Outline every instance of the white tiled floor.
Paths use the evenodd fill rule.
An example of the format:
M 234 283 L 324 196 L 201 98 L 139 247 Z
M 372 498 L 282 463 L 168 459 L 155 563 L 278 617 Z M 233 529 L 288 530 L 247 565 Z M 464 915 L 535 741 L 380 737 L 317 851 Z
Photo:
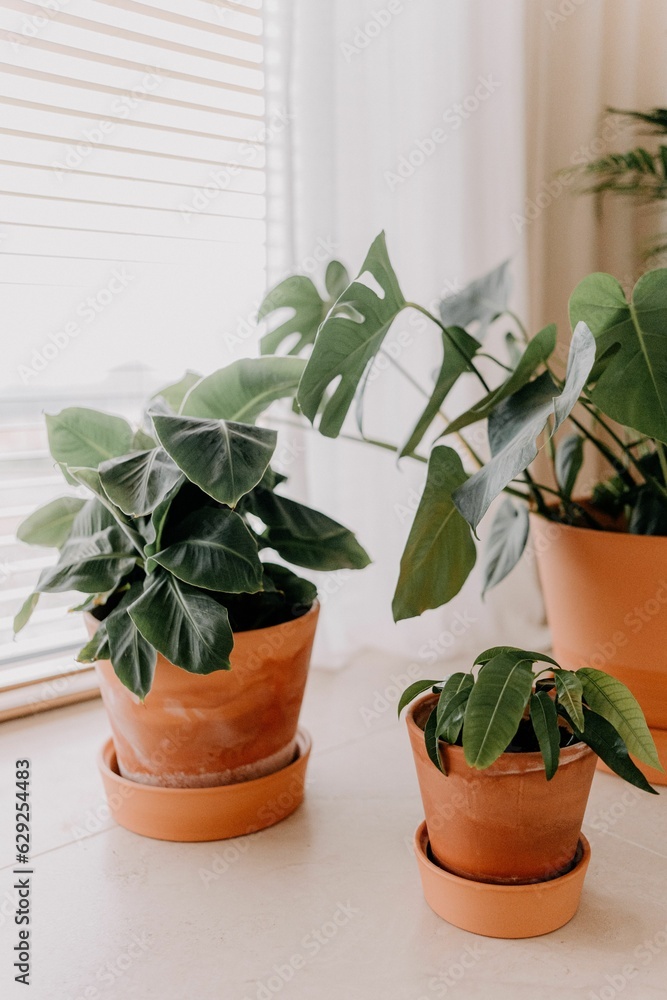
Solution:
M 327 1000 L 434 1000 L 444 996 L 472 1000 L 611 1000 L 667 998 L 667 792 L 659 799 L 633 792 L 613 776 L 596 775 L 585 828 L 594 852 L 579 913 L 564 929 L 541 939 L 507 942 L 475 937 L 441 922 L 424 904 L 410 841 L 422 814 L 404 723 L 396 722 L 394 705 L 370 718 L 367 713 L 401 664 L 368 655 L 342 673 L 313 673 L 302 718 L 314 737 L 307 802 L 295 815 L 276 827 L 239 841 L 182 846 L 147 840 L 120 829 L 107 819 L 94 757 L 108 730 L 101 703 L 95 702 L 0 726 L 0 861 L 3 867 L 0 888 L 0 996 L 49 1000 Z M 11 785 L 14 758 L 32 758 L 34 823 L 34 973 L 30 993 L 12 982 L 12 834 Z

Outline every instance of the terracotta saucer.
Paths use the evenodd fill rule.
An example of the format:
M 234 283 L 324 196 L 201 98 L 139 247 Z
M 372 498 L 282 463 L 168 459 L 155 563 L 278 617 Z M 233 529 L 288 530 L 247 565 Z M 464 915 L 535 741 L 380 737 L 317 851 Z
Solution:
M 461 929 L 489 937 L 506 938 L 522 938 L 539 936 L 552 932 L 567 923 L 576 913 L 590 856 L 590 847 L 586 838 L 581 834 L 575 866 L 566 874 L 548 881 L 524 885 L 499 885 L 474 881 L 454 875 L 440 867 L 431 860 L 426 825 L 424 821 L 416 831 L 414 843 L 425 899 L 437 915 Z
M 300 729 L 297 735 L 297 753 L 292 763 L 272 774 L 237 784 L 191 789 L 179 789 L 151 786 L 128 780 L 120 775 L 112 739 L 105 743 L 97 759 L 112 817 L 120 825 L 137 834 L 157 839 L 182 842 L 211 841 L 238 837 L 261 830 L 280 822 L 296 810 L 303 800 L 307 765 L 312 743 L 307 731 Z

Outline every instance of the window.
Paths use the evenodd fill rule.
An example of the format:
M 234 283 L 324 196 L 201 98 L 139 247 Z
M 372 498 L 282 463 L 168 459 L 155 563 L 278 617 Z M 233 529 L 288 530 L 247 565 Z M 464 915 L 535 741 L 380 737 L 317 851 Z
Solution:
M 137 418 L 142 398 L 190 368 L 206 372 L 252 350 L 252 319 L 266 279 L 266 112 L 264 73 L 264 17 L 260 0 L 191 0 L 186 6 L 176 0 L 0 0 L 0 239 L 3 358 L 0 433 L 0 719 L 18 713 L 27 700 L 41 707 L 91 695 L 95 688 L 90 669 L 76 668 L 72 656 L 85 636 L 80 620 L 63 613 L 79 595 L 44 595 L 29 626 L 12 641 L 12 618 L 40 571 L 54 557 L 50 550 L 30 549 L 16 542 L 16 526 L 32 508 L 68 490 L 48 455 L 43 415 L 70 405 L 98 407 Z

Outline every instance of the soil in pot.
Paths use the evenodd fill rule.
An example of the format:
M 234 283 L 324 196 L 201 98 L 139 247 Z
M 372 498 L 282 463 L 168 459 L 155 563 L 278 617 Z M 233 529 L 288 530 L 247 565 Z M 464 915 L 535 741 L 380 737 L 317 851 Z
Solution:
M 561 748 L 559 768 L 551 781 L 547 781 L 540 751 L 524 751 L 517 744 L 483 772 L 466 765 L 462 747 L 440 743 L 447 775 L 440 772 L 428 757 L 424 743 L 424 726 L 438 695 L 428 695 L 411 705 L 407 718 L 409 732 L 425 814 L 431 852 L 438 864 L 453 874 L 476 881 L 511 885 L 526 884 L 554 879 L 566 873 L 574 864 L 585 810 L 596 765 L 596 756 L 586 744 L 578 743 Z
M 306 683 L 319 608 L 318 603 L 300 617 L 270 627 L 237 632 L 231 658 L 232 669 L 203 676 L 191 674 L 158 656 L 153 686 L 144 703 L 120 683 L 109 660 L 96 663 L 102 696 L 111 724 L 120 774 L 129 780 L 169 788 L 198 788 L 239 783 L 273 773 L 290 764 L 295 758 L 298 720 Z M 92 632 L 97 624 L 88 617 L 88 627 Z

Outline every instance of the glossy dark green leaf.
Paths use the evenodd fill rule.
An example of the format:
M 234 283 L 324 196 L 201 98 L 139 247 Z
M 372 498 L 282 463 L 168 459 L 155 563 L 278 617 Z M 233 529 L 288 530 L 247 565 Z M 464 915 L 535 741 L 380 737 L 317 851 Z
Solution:
M 98 470 L 91 468 L 77 468 L 71 467 L 69 471 L 77 483 L 84 486 L 92 492 L 97 500 L 111 516 L 103 526 L 109 526 L 115 524 L 119 527 L 136 552 L 143 555 L 144 539 L 138 531 L 132 518 L 122 512 L 109 498 L 104 490 Z M 71 534 L 83 537 L 100 528 L 84 527 L 84 521 L 93 509 L 85 506 L 77 516 Z M 98 507 L 92 515 L 95 521 L 101 516 Z
M 39 508 L 22 522 L 17 530 L 17 538 L 21 541 L 31 545 L 60 548 L 68 538 L 76 515 L 86 501 L 75 497 L 60 497 Z
M 455 673 L 449 677 L 443 686 L 437 705 L 437 735 L 448 743 L 455 744 L 460 734 L 464 719 L 468 699 L 474 683 L 474 679 L 472 673 Z
M 151 688 L 155 670 L 157 656 L 155 648 L 148 642 L 138 630 L 126 609 L 108 617 L 106 624 L 111 663 L 120 682 L 143 701 Z
M 507 309 L 509 296 L 511 289 L 510 261 L 508 260 L 484 276 L 471 282 L 462 290 L 446 297 L 440 304 L 440 313 L 442 321 L 446 326 L 455 325 L 466 327 L 473 322 L 479 322 L 478 339 L 483 340 L 492 320 Z
M 486 663 L 478 676 L 467 702 L 463 731 L 463 743 L 465 759 L 469 766 L 479 769 L 486 769 L 502 754 L 515 736 L 532 691 L 534 677 L 530 661 L 517 659 L 511 655 L 501 653 Z
M 181 471 L 163 448 L 157 448 L 141 451 L 102 463 L 99 468 L 100 479 L 107 496 L 123 513 L 136 517 L 145 515 L 151 512 L 169 492 L 181 476 Z
M 663 770 L 653 738 L 646 723 L 643 711 L 631 691 L 621 682 L 609 674 L 591 667 L 577 669 L 577 676 L 583 685 L 583 697 L 588 707 L 608 721 L 617 731 L 632 754 L 645 763 L 659 770 Z
M 612 771 L 633 785 L 649 793 L 658 794 L 652 787 L 639 769 L 630 758 L 627 746 L 612 725 L 604 718 L 588 708 L 584 708 L 584 714 L 585 724 L 582 732 L 567 717 L 576 737 L 586 743 Z
M 90 639 L 82 648 L 76 656 L 76 661 L 80 663 L 93 663 L 99 660 L 106 660 L 110 658 L 110 650 L 106 622 L 101 622 L 93 635 Z
M 102 461 L 128 453 L 131 447 L 133 432 L 128 422 L 120 417 L 86 408 L 70 407 L 55 415 L 46 415 L 46 421 L 50 452 L 55 460 L 68 466 L 96 468 Z
M 439 770 L 445 773 L 444 764 L 441 755 L 439 745 L 439 739 L 437 735 L 437 710 L 434 708 L 427 719 L 424 730 L 425 745 L 429 758 Z
M 418 447 L 428 429 L 435 419 L 450 391 L 463 373 L 470 370 L 470 363 L 479 348 L 479 342 L 469 335 L 461 327 L 449 327 L 447 334 L 442 334 L 443 352 L 443 360 L 430 398 L 411 434 L 401 449 L 399 457 L 413 454 Z
M 280 310 L 289 309 L 291 314 L 261 338 L 261 352 L 265 355 L 274 354 L 287 339 L 296 335 L 296 342 L 290 347 L 289 354 L 298 355 L 305 347 L 314 343 L 319 328 L 336 300 L 349 284 L 349 276 L 346 269 L 340 262 L 331 260 L 327 268 L 325 280 L 327 295 L 322 297 L 312 280 L 304 275 L 290 276 L 271 290 L 261 304 L 258 315 L 260 321 L 267 319 Z
M 277 437 L 275 431 L 235 422 L 155 414 L 152 419 L 161 444 L 187 478 L 219 502 L 232 507 L 261 480 L 274 452 Z
M 437 446 L 432 450 L 429 462 L 426 483 L 401 560 L 400 572 L 392 606 L 395 620 L 418 616 L 425 610 L 438 607 L 446 603 L 459 592 L 475 563 L 476 549 L 469 527 L 453 503 L 452 492 L 467 479 L 458 453 L 445 446 Z
M 544 691 L 539 691 L 530 697 L 530 717 L 540 748 L 544 762 L 547 781 L 552 779 L 558 767 L 560 751 L 560 735 L 557 712 L 553 699 Z
M 489 417 L 489 436 L 493 457 L 466 482 L 455 491 L 454 499 L 458 510 L 475 530 L 491 503 L 509 483 L 527 469 L 538 454 L 538 438 L 547 426 L 547 421 L 552 418 L 550 433 L 555 433 L 572 410 L 586 382 L 595 357 L 595 341 L 585 324 L 578 324 L 572 338 L 565 382 L 561 393 L 552 394 L 548 372 L 544 374 L 504 401 L 493 411 L 494 423 Z
M 327 516 L 306 506 L 266 490 L 257 489 L 247 499 L 247 508 L 267 526 L 262 539 L 286 560 L 295 565 L 314 570 L 326 571 L 344 568 L 361 569 L 369 564 L 370 559 L 351 531 Z
M 555 349 L 557 332 L 555 324 L 550 324 L 535 335 L 528 344 L 511 375 L 496 389 L 489 392 L 478 402 L 449 424 L 444 433 L 446 435 L 457 431 L 477 421 L 484 419 L 505 399 L 515 394 L 528 383 L 535 373 L 548 359 Z
M 528 508 L 524 503 L 517 504 L 508 497 L 504 497 L 494 517 L 484 552 L 484 574 L 483 595 L 504 579 L 517 564 L 525 548 L 529 532 Z
M 252 425 L 261 413 L 273 402 L 279 399 L 294 397 L 307 362 L 296 357 L 263 357 L 251 359 L 241 359 L 203 379 L 189 392 L 181 407 L 181 414 L 196 417 L 231 420 Z
M 182 581 L 207 590 L 232 593 L 253 593 L 262 589 L 262 569 L 256 542 L 240 516 L 230 509 L 213 507 L 193 512 L 169 531 L 169 544 L 152 557 L 153 561 L 168 570 Z
M 324 435 L 334 438 L 338 435 L 366 368 L 376 354 L 394 320 L 406 304 L 388 256 L 384 233 L 381 233 L 371 246 L 358 277 L 343 293 L 321 326 L 299 388 L 297 398 L 303 412 L 311 421 L 315 420 L 328 388 L 334 380 L 340 379 L 331 396 L 324 403 L 319 428 Z M 367 273 L 373 281 L 373 288 L 363 282 Z M 377 293 L 375 283 L 380 287 L 381 296 Z
M 635 286 L 629 303 L 620 284 L 612 275 L 598 273 L 589 275 L 577 286 L 570 300 L 570 316 L 573 324 L 583 321 L 590 327 L 597 341 L 599 355 L 603 353 L 612 345 L 619 344 L 621 349 L 609 357 L 591 392 L 592 401 L 608 416 L 624 425 L 665 442 L 667 438 L 667 267 L 644 273 Z
M 82 539 L 69 540 L 61 551 L 58 562 L 54 566 L 45 568 L 40 576 L 36 590 L 42 593 L 75 590 L 93 594 L 113 590 L 124 576 L 132 569 L 136 561 L 136 553 L 130 551 L 126 538 L 116 525 Z
M 532 663 L 539 662 L 545 662 L 553 665 L 557 667 L 559 666 L 556 661 L 546 654 L 540 652 L 525 650 L 521 648 L 507 645 L 492 647 L 479 654 L 474 661 L 474 665 L 484 665 L 492 659 L 502 654 L 505 654 L 511 657 L 517 662 L 521 660 L 526 660 Z
M 229 655 L 233 646 L 233 638 L 226 609 L 208 594 L 177 579 L 171 574 L 160 569 L 146 579 L 143 593 L 128 609 L 130 616 L 145 639 L 172 663 L 192 673 L 203 674 L 230 668 Z
M 584 440 L 582 436 L 575 433 L 565 437 L 557 444 L 555 458 L 555 472 L 557 482 L 564 496 L 571 497 L 577 477 L 583 464 L 584 454 Z
M 404 708 L 420 694 L 432 688 L 436 681 L 434 680 L 418 680 L 409 685 L 403 692 L 400 698 L 398 706 L 398 715 L 400 715 Z
M 583 729 L 584 723 L 582 704 L 583 686 L 575 671 L 556 669 L 554 673 L 557 695 L 559 701 L 563 706 L 574 723 L 579 729 Z

